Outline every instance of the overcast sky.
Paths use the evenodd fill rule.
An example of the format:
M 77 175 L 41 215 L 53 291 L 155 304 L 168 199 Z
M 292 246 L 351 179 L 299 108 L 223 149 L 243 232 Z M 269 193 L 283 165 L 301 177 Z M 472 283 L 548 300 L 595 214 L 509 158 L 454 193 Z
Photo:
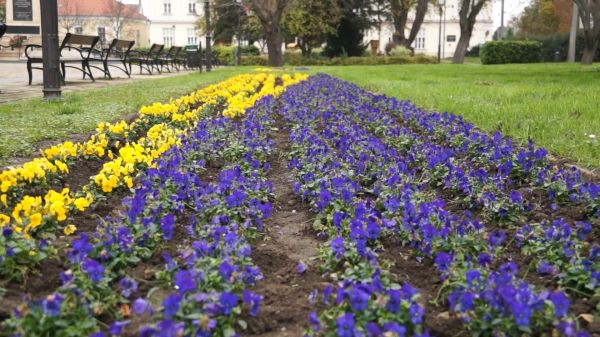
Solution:
M 525 7 L 529 4 L 530 0 L 505 0 L 505 20 L 504 24 L 506 25 L 512 18 L 519 15 Z M 501 19 L 501 0 L 494 0 L 493 6 L 494 6 L 493 10 L 494 16 L 494 26 L 499 28 Z
M 523 10 L 531 0 L 505 0 L 505 25 L 514 17 L 521 13 L 522 9 Z M 501 0 L 492 0 L 493 2 L 494 24 L 495 28 L 500 27 L 501 7 Z M 122 0 L 122 2 L 127 3 L 138 3 L 138 0 Z

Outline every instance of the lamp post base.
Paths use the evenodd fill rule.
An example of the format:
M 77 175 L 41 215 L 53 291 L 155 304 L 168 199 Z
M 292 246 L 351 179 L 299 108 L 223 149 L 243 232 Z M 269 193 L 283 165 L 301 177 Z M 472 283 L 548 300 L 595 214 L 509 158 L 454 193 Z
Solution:
M 60 100 L 62 99 L 61 94 L 61 89 L 59 88 L 44 88 L 43 91 L 44 99 L 45 101 Z

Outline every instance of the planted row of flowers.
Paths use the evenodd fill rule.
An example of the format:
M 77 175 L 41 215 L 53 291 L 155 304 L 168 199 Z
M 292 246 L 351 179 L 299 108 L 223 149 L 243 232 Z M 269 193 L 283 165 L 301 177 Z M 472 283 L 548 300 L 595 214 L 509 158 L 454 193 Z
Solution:
M 261 275 L 251 264 L 244 234 L 260 227 L 261 218 L 268 215 L 270 207 L 266 200 L 270 186 L 264 179 L 261 167 L 270 145 L 261 126 L 266 124 L 264 114 L 257 113 L 244 119 L 242 126 L 224 118 L 201 120 L 196 128 L 173 147 L 165 151 L 158 161 L 154 161 L 147 174 L 143 174 L 132 198 L 124 203 L 126 214 L 115 219 L 109 219 L 99 227 L 94 238 L 83 234 L 73 242 L 73 248 L 70 252 L 68 269 L 61 274 L 63 284 L 55 293 L 40 301 L 33 301 L 15 311 L 15 316 L 7 325 L 16 332 L 25 335 L 80 335 L 96 330 L 100 327 L 98 319 L 115 321 L 110 327 L 110 334 L 119 334 L 127 323 L 120 320 L 128 316 L 129 298 L 137 289 L 137 281 L 126 275 L 126 268 L 148 258 L 156 251 L 161 249 L 161 244 L 172 239 L 175 232 L 184 225 L 177 220 L 187 208 L 190 225 L 186 232 L 194 241 L 180 248 L 182 253 L 175 261 L 165 256 L 167 267 L 160 278 L 170 287 L 174 285 L 177 291 L 163 299 L 164 306 L 152 320 L 160 320 L 155 327 L 146 327 L 143 333 L 150 334 L 154 331 L 163 337 L 166 331 L 180 331 L 174 319 L 173 305 L 191 301 L 184 298 L 193 283 L 207 292 L 207 306 L 217 291 L 216 300 L 223 305 L 232 305 L 213 314 L 220 324 L 218 329 L 229 335 L 240 309 L 232 310 L 238 303 L 232 303 L 245 283 L 252 284 L 249 278 L 257 278 Z M 222 170 L 218 184 L 208 184 L 199 179 L 207 162 L 220 157 L 228 159 L 231 164 Z M 220 272 L 226 268 L 230 271 L 209 284 L 216 288 L 210 290 L 203 282 L 211 266 Z M 263 84 L 261 93 L 280 92 L 278 87 L 301 80 L 303 76 L 293 76 L 276 85 L 273 79 L 271 89 Z M 150 311 L 149 302 L 140 298 L 133 303 L 133 309 L 140 314 Z M 188 319 L 184 329 L 200 329 L 198 317 L 190 321 L 187 314 L 178 317 L 181 322 Z M 257 306 L 260 296 L 244 291 L 243 300 Z M 196 254 L 197 270 L 190 263 L 191 253 Z M 210 219 L 213 226 L 203 226 L 206 219 Z M 207 251 L 198 250 L 204 244 Z M 46 324 L 37 324 L 40 318 Z M 263 105 L 269 105 L 268 98 Z
M 128 126 L 122 122 L 114 125 L 101 124 L 98 129 L 98 134 L 82 145 L 78 144 L 74 153 L 79 153 L 95 139 L 106 139 L 108 134 L 126 133 L 130 130 L 139 129 L 139 124 L 149 127 L 145 137 L 126 142 L 129 138 L 116 140 L 114 145 L 121 145 L 116 156 L 107 151 L 110 159 L 82 190 L 73 193 L 66 188 L 59 192 L 51 190 L 43 197 L 25 195 L 15 206 L 10 217 L 0 213 L 0 227 L 3 227 L 4 234 L 0 239 L 0 271 L 7 278 L 19 277 L 29 269 L 34 269 L 42 260 L 56 253 L 51 243 L 55 239 L 57 228 L 63 228 L 65 234 L 72 234 L 77 228 L 73 225 L 67 225 L 69 214 L 83 211 L 90 206 L 103 200 L 110 193 L 131 188 L 136 174 L 151 167 L 154 160 L 176 143 L 179 135 L 185 134 L 201 115 L 211 115 L 221 106 L 244 106 L 265 95 L 276 94 L 283 90 L 275 82 L 276 76 L 264 74 L 244 74 L 208 87 L 165 104 L 156 103 L 140 110 L 140 118 Z M 72 143 L 66 142 L 45 152 L 55 160 L 68 162 L 68 157 L 74 147 Z M 288 85 L 303 79 L 300 75 L 283 75 L 281 85 Z M 229 112 L 227 116 L 234 117 L 237 113 Z M 140 133 L 131 131 L 128 136 Z
M 582 179 L 576 169 L 571 169 L 570 178 L 561 182 L 564 169 L 549 164 L 546 150 L 534 147 L 530 141 L 526 149 L 514 150 L 510 140 L 504 138 L 497 132 L 493 140 L 486 135 L 475 131 L 471 125 L 452 115 L 424 112 L 420 115 L 414 111 L 414 106 L 383 97 L 375 97 L 350 84 L 345 87 L 353 92 L 352 97 L 364 96 L 365 100 L 375 100 L 375 110 L 379 115 L 391 107 L 406 109 L 392 111 L 394 117 L 403 116 L 400 121 L 410 125 L 418 118 L 421 132 L 414 132 L 415 127 L 408 129 L 402 128 L 385 134 L 381 132 L 389 125 L 395 125 L 394 120 L 374 119 L 370 122 L 372 132 L 381 134 L 387 143 L 402 151 L 406 151 L 410 166 L 419 173 L 418 181 L 436 187 L 443 186 L 444 191 L 457 191 L 453 198 L 462 202 L 465 207 L 474 212 L 481 210 L 491 216 L 484 217 L 485 222 L 508 229 L 508 232 L 498 232 L 497 236 L 512 235 L 517 239 L 507 241 L 514 242 L 524 255 L 531 257 L 539 274 L 556 278 L 561 287 L 575 297 L 600 298 L 600 262 L 598 240 L 592 236 L 592 223 L 598 223 L 595 211 L 598 200 L 598 185 Z M 585 215 L 588 221 L 564 220 L 557 211 L 578 205 L 585 205 Z M 531 198 L 525 197 L 515 187 L 529 195 L 534 195 L 536 189 L 545 189 L 557 204 L 550 205 L 550 209 Z M 561 205 L 555 197 L 559 192 L 553 187 L 574 184 L 569 201 Z M 528 219 L 535 217 L 536 212 L 546 213 L 542 222 L 535 220 L 528 224 Z M 542 183 L 551 171 L 558 173 L 550 178 L 555 185 Z M 436 129 L 436 121 L 441 124 L 442 133 Z M 536 171 L 537 180 L 531 180 L 531 173 Z
M 306 152 L 300 157 L 313 158 L 306 163 L 296 158 L 291 163 L 303 183 L 297 187 L 321 211 L 325 211 L 318 228 L 325 229 L 331 236 L 349 231 L 352 239 L 361 238 L 355 231 L 380 234 L 387 232 L 423 254 L 434 257 L 441 274 L 446 280 L 443 290 L 449 297 L 450 306 L 465 318 L 467 327 L 475 333 L 541 333 L 556 329 L 567 336 L 574 330 L 574 320 L 567 315 L 568 299 L 562 291 L 540 291 L 517 277 L 516 266 L 512 263 L 503 264 L 497 271 L 491 269 L 492 259 L 501 257 L 504 232 L 486 230 L 479 221 L 471 218 L 468 213 L 459 217 L 444 210 L 444 204 L 428 186 L 435 166 L 418 159 L 424 157 L 431 161 L 435 155 L 453 155 L 431 144 L 410 130 L 397 125 L 392 115 L 381 110 L 372 102 L 378 100 L 354 86 L 321 75 L 290 90 L 282 96 L 288 106 L 287 116 L 293 119 L 310 121 L 301 134 Z M 362 224 L 354 218 L 357 212 L 353 208 L 345 209 L 343 200 L 352 201 L 358 195 L 373 207 L 364 207 L 358 214 L 371 216 Z M 347 250 L 337 237 L 331 241 L 331 248 L 337 247 L 338 252 Z M 315 136 L 310 136 L 311 130 L 324 130 Z M 363 320 L 359 330 L 367 328 Z M 326 142 L 318 141 L 320 135 Z M 326 172 L 321 175 L 313 172 Z
M 419 301 L 419 293 L 408 283 L 401 285 L 393 282 L 386 267 L 386 261 L 379 261 L 377 252 L 381 247 L 380 238 L 395 225 L 382 217 L 373 202 L 364 197 L 364 186 L 372 178 L 366 173 L 374 167 L 382 169 L 390 163 L 391 158 L 381 151 L 382 144 L 374 137 L 368 135 L 351 120 L 348 115 L 337 110 L 334 101 L 323 100 L 323 93 L 329 91 L 329 87 L 321 87 L 319 82 L 314 78 L 289 89 L 282 96 L 283 103 L 281 111 L 291 129 L 290 138 L 292 146 L 289 162 L 289 166 L 296 178 L 294 190 L 310 203 L 317 212 L 316 228 L 331 237 L 329 243 L 321 246 L 319 256 L 323 269 L 335 283 L 324 288 L 322 299 L 327 309 L 319 313 L 312 313 L 310 317 L 311 329 L 305 333 L 311 336 L 402 336 L 406 335 L 427 336 L 428 332 L 423 328 L 424 310 Z M 331 95 L 343 99 L 338 91 L 331 91 Z

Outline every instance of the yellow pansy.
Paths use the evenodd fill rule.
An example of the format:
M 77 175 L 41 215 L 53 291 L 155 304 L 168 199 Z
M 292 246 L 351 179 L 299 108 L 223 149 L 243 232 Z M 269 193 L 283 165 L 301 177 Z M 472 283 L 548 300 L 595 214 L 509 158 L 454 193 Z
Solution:
M 75 225 L 70 224 L 66 226 L 63 231 L 65 235 L 71 235 L 75 233 L 77 229 Z

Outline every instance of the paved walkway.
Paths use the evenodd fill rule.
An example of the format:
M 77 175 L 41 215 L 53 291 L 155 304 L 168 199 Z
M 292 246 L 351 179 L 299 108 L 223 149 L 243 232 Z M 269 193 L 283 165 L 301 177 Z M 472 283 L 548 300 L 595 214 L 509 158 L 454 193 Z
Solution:
M 23 99 L 41 97 L 43 96 L 43 75 L 41 70 L 33 70 L 33 79 L 31 87 L 28 84 L 28 76 L 25 61 L 0 60 L 0 103 L 8 102 Z M 112 86 L 118 84 L 130 83 L 132 81 L 161 78 L 175 76 L 187 73 L 197 72 L 199 70 L 174 72 L 172 73 L 164 72 L 161 74 L 148 75 L 147 73 L 143 75 L 139 75 L 139 67 L 134 66 L 131 79 L 127 77 L 125 73 L 117 69 L 111 69 L 112 80 L 103 77 L 103 73 L 95 69 L 92 70 L 97 82 L 93 82 L 89 79 L 83 80 L 81 72 L 75 69 L 67 68 L 66 85 L 62 87 L 63 92 L 70 92 Z

